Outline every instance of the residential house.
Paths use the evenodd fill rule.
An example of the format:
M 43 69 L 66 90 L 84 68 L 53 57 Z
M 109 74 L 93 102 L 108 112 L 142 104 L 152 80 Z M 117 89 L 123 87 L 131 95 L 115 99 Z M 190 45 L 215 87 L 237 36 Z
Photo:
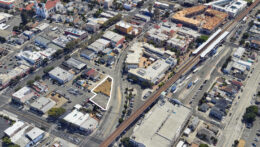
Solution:
M 220 121 L 222 120 L 223 116 L 225 116 L 225 113 L 218 108 L 217 107 L 213 107 L 210 111 L 209 116 L 216 119 Z

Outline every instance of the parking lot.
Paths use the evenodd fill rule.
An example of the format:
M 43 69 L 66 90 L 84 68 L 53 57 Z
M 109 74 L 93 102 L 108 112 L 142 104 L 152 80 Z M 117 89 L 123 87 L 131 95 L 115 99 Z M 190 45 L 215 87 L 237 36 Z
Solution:
M 258 117 L 257 117 L 255 122 L 253 126 L 251 127 L 253 128 L 249 128 L 245 127 L 244 131 L 241 138 L 242 139 L 246 140 L 246 144 L 245 146 L 247 147 L 260 146 L 260 141 L 259 143 L 260 139 L 260 118 Z

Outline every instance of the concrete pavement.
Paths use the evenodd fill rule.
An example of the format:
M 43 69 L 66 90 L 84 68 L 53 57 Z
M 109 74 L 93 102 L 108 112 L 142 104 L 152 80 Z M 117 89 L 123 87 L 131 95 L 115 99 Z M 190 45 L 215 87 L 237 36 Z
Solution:
M 242 96 L 239 96 L 242 98 L 238 99 L 235 99 L 235 101 L 233 103 L 239 102 L 238 103 L 235 107 L 232 107 L 231 111 L 233 114 L 229 122 L 223 132 L 223 135 L 218 143 L 219 143 L 218 146 L 224 146 L 228 147 L 232 145 L 234 141 L 235 140 L 240 138 L 244 129 L 245 125 L 243 124 L 241 120 L 247 106 L 248 107 L 249 106 L 252 99 L 253 93 L 255 95 L 258 84 L 259 79 L 260 81 L 260 76 L 259 74 L 260 70 L 260 66 L 259 62 L 257 63 L 256 63 L 254 72 L 252 73 L 251 78 L 249 78 L 246 84 L 242 94 L 241 93 L 237 94 Z M 260 58 L 260 57 L 258 57 L 258 61 Z

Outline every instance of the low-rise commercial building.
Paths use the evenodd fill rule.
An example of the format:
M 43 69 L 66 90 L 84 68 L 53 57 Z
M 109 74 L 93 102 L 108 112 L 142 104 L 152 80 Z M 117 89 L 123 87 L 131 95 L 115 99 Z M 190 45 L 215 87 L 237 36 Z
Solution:
M 135 17 L 135 19 L 140 20 L 146 22 L 148 22 L 152 19 L 148 16 L 147 16 L 140 14 L 136 14 Z
M 241 58 L 243 55 L 245 51 L 245 49 L 246 48 L 241 47 L 237 48 L 237 49 L 233 54 L 234 57 L 241 59 Z
M 35 42 L 37 46 L 38 45 L 44 48 L 47 48 L 48 46 L 48 44 L 52 43 L 50 42 L 52 41 L 42 36 L 38 36 L 35 38 Z
M 56 105 L 56 102 L 53 100 L 45 97 L 41 97 L 37 99 L 32 103 L 30 105 L 30 109 L 41 114 L 44 114 Z
M 63 65 L 67 66 L 67 67 L 76 69 L 77 70 L 84 70 L 82 69 L 86 68 L 87 65 L 84 63 L 71 57 L 71 58 L 64 62 L 63 61 Z
M 80 56 L 81 56 L 89 60 L 93 60 L 97 55 L 95 54 L 97 53 L 92 50 L 87 49 L 83 49 L 82 51 L 81 49 Z
M 26 61 L 31 65 L 35 66 L 36 67 L 40 66 L 42 63 L 42 61 L 45 57 L 40 54 L 40 52 L 35 52 L 37 51 L 31 52 L 33 51 L 25 50 L 27 51 L 22 51 L 17 54 L 16 57 L 20 59 L 22 59 Z
M 128 71 L 130 75 L 132 75 L 136 77 L 141 81 L 149 82 L 155 84 L 156 84 L 164 77 L 165 73 L 169 68 L 170 70 L 170 64 L 167 63 L 163 60 L 160 59 L 156 61 L 148 67 L 146 68 L 141 68 L 131 69 Z
M 105 32 L 105 33 L 102 37 L 110 41 L 112 46 L 114 47 L 118 47 L 118 46 L 122 45 L 125 40 L 125 37 L 116 33 L 111 31 L 109 31 Z
M 82 132 L 83 131 L 90 133 L 94 131 L 97 127 L 98 125 L 98 121 L 90 116 L 90 114 L 86 113 L 85 115 L 84 113 L 79 111 L 78 109 L 74 109 L 74 110 L 66 115 L 65 116 L 62 120 L 69 124 L 73 127 L 79 128 Z
M 40 51 L 40 53 L 43 57 L 49 59 L 47 60 L 51 60 L 56 52 L 57 52 L 57 50 L 52 48 L 48 48 L 42 51 Z
M 0 7 L 4 8 L 8 8 L 9 9 L 13 7 L 16 0 L 0 0 Z
M 82 40 L 83 38 L 84 40 L 87 36 L 87 32 L 85 31 L 74 28 L 68 28 L 64 30 L 66 36 L 67 35 L 72 35 Z
M 54 44 L 62 48 L 65 48 L 67 43 L 68 43 L 74 39 L 68 36 L 64 36 L 62 35 L 53 40 L 52 41 Z
M 7 73 L 3 74 L 0 74 L 0 89 L 2 89 L 8 86 L 10 81 L 12 80 L 10 79 L 14 79 L 19 76 L 19 77 L 23 77 L 26 73 L 27 74 L 30 68 L 30 67 L 22 64 L 20 65 L 17 67 L 16 67 Z
M 191 111 L 187 108 L 186 107 L 175 104 L 175 105 L 166 100 L 159 100 L 159 104 L 157 104 L 146 114 L 144 118 L 140 124 L 136 126 L 131 137 L 134 140 L 143 144 L 148 147 L 159 147 L 157 146 L 164 147 L 173 146 L 177 141 L 186 124 L 190 117 L 190 113 Z
M 12 99 L 13 101 L 18 103 L 23 104 L 27 101 L 28 101 L 34 97 L 37 97 L 37 94 L 30 88 L 26 86 L 20 89 L 14 93 L 12 95 Z
M 100 39 L 97 40 L 88 46 L 88 49 L 94 51 L 95 53 L 102 52 L 104 49 L 110 45 L 110 41 L 109 41 L 105 39 L 100 38 Z
M 7 22 L 7 21 L 13 17 L 13 15 L 6 13 L 0 12 L 0 24 L 3 23 Z
M 61 84 L 63 84 L 71 80 L 74 76 L 74 75 L 67 71 L 59 67 L 57 67 L 55 68 L 48 73 L 50 77 L 54 80 L 55 80 Z
M 117 23 L 116 24 L 115 26 L 116 30 L 117 30 L 121 32 L 121 33 L 130 34 L 130 33 L 133 29 L 132 25 L 126 22 L 122 21 L 121 21 Z
M 5 135 L 9 137 L 11 141 L 11 142 L 23 147 L 28 147 L 36 145 L 36 144 L 44 138 L 45 134 L 46 133 L 42 130 L 32 125 L 22 121 L 19 120 L 16 122 L 10 127 L 5 130 L 4 131 Z
M 140 58 L 142 57 L 144 49 L 143 47 L 143 43 L 139 42 L 136 42 L 136 44 L 135 42 L 129 50 L 129 54 L 128 52 L 125 62 L 127 69 L 131 69 L 132 68 L 134 69 L 139 67 Z

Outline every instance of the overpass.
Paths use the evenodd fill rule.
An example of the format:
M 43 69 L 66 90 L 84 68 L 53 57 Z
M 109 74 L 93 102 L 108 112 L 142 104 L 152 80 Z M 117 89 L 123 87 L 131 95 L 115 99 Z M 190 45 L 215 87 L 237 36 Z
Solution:
M 166 90 L 174 83 L 183 75 L 187 72 L 195 65 L 199 62 L 200 58 L 200 54 L 205 50 L 215 41 L 225 32 L 230 28 L 235 27 L 231 25 L 236 24 L 248 14 L 260 1 L 260 0 L 255 0 L 252 4 L 237 16 L 231 23 L 221 30 L 221 32 L 217 35 L 207 44 L 192 58 L 171 78 L 164 85 L 151 95 L 149 99 L 137 110 L 127 119 L 123 122 L 121 124 L 109 137 L 100 144 L 100 147 L 107 147 L 113 143 L 122 133 L 125 130 L 133 124 L 154 102 L 156 102 L 162 92 Z

